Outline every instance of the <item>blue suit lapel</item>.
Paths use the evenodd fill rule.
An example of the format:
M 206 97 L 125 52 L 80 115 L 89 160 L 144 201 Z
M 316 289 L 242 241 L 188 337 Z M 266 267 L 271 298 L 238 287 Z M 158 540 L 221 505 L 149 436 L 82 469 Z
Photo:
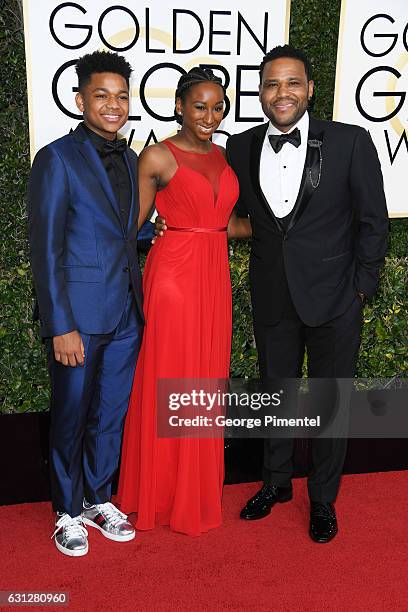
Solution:
M 93 174 L 97 177 L 106 196 L 113 208 L 120 222 L 120 216 L 119 205 L 112 189 L 107 173 L 97 152 L 91 142 L 87 139 L 83 139 L 75 138 L 78 145 L 78 150 L 88 165 Z M 76 135 L 77 130 L 75 130 L 74 135 Z
M 132 223 L 137 222 L 137 218 L 138 214 L 137 199 L 138 193 L 135 173 L 136 169 L 132 163 L 129 152 L 127 149 L 124 156 L 130 179 L 131 187 L 131 198 L 129 214 L 128 221 L 128 231 L 130 231 L 131 225 Z M 134 222 L 135 216 L 136 218 Z

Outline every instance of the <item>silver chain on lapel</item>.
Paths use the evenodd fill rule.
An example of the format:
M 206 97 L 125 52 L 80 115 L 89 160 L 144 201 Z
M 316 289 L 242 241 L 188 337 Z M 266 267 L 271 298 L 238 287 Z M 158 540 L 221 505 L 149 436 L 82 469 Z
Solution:
M 319 159 L 320 157 L 319 166 L 319 171 L 317 181 L 316 183 L 313 182 L 312 173 L 312 172 L 311 168 L 307 169 L 309 170 L 309 177 L 313 188 L 315 189 L 319 186 L 321 178 L 322 166 L 323 161 L 322 154 L 322 141 L 315 139 L 310 139 L 307 144 L 313 148 L 318 148 L 319 150 Z

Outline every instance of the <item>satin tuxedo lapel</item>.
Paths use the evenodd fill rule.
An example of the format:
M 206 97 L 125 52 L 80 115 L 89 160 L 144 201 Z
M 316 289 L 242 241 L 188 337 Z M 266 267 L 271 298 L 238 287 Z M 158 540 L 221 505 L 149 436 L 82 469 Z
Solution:
M 306 157 L 300 187 L 293 211 L 287 230 L 289 231 L 299 219 L 304 212 L 317 187 L 313 187 L 318 181 L 320 170 L 320 152 L 318 147 L 313 147 L 308 144 L 306 153 Z M 268 128 L 268 123 L 255 132 L 251 142 L 250 171 L 251 179 L 254 191 L 263 207 L 272 218 L 279 231 L 283 232 L 283 228 L 279 219 L 275 216 L 266 199 L 261 188 L 259 175 L 260 171 L 260 158 L 265 135 Z M 309 128 L 308 141 L 313 140 L 318 140 L 323 142 L 324 130 L 319 130 L 318 122 L 311 117 Z
M 97 177 L 106 196 L 113 208 L 115 213 L 119 220 L 121 220 L 119 208 L 119 205 L 114 194 L 106 171 L 96 150 L 90 141 L 86 137 L 80 125 L 73 131 L 73 136 L 78 145 L 78 150 L 79 152 L 85 160 L 93 174 Z M 132 181 L 132 189 L 134 189 L 133 179 Z M 133 201 L 133 192 L 132 194 L 132 203 Z
M 250 149 L 250 173 L 253 189 L 261 204 L 265 210 L 273 220 L 278 230 L 282 232 L 283 229 L 279 220 L 274 214 L 267 201 L 263 193 L 260 183 L 260 160 L 262 148 L 266 132 L 269 124 L 267 123 L 254 132 Z
M 294 226 L 304 212 L 308 205 L 318 186 L 320 171 L 320 157 L 322 154 L 323 147 L 314 147 L 309 144 L 310 140 L 318 140 L 323 144 L 324 130 L 319 132 L 317 123 L 312 117 L 310 119 L 308 138 L 308 144 L 306 153 L 306 157 L 300 186 L 297 198 L 287 230 L 288 231 Z

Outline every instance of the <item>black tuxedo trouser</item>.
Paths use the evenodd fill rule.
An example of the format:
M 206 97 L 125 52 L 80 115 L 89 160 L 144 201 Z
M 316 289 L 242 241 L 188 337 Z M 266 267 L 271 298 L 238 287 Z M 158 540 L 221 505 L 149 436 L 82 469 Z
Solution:
M 362 303 L 357 295 L 347 310 L 340 316 L 318 327 L 310 327 L 304 324 L 292 308 L 285 309 L 285 313 L 276 325 L 266 325 L 254 322 L 255 337 L 257 346 L 261 379 L 292 378 L 301 377 L 304 354 L 306 348 L 308 361 L 308 374 L 310 378 L 354 378 L 360 342 L 362 325 Z M 317 438 L 312 440 L 312 454 L 313 468 L 308 480 L 308 489 L 311 501 L 333 502 L 337 495 L 347 447 L 347 438 Z M 272 438 L 264 441 L 264 482 L 280 486 L 289 486 L 293 471 L 292 459 L 293 449 L 293 440 Z

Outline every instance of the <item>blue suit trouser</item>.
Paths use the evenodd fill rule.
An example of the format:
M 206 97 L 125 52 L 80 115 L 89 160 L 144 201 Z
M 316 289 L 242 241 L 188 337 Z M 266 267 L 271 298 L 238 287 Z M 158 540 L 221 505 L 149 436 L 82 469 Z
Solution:
M 115 330 L 108 334 L 100 335 L 81 334 L 85 350 L 84 366 L 71 367 L 62 365 L 54 359 L 51 338 L 47 342 L 49 371 L 51 379 L 50 469 L 53 508 L 73 516 L 80 515 L 84 496 L 91 503 L 104 503 L 110 500 L 112 483 L 118 466 L 123 427 L 142 335 L 142 328 L 137 313 L 133 294 L 130 290 L 122 318 Z

